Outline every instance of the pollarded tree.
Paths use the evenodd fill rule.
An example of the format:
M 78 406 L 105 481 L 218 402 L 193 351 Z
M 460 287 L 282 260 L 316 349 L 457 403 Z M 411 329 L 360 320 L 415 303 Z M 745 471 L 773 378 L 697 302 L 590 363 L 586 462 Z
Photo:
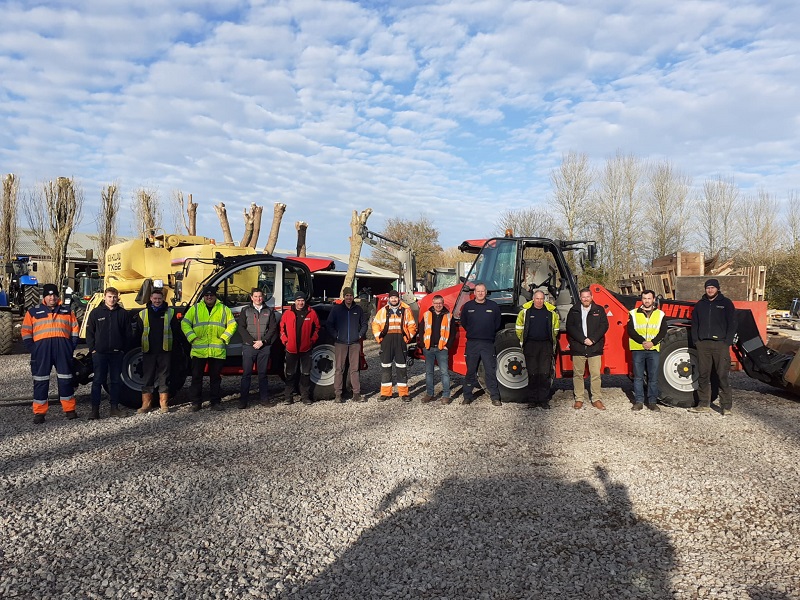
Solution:
M 120 205 L 119 187 L 116 183 L 112 183 L 103 188 L 101 192 L 101 207 L 97 217 L 98 235 L 98 243 L 100 256 L 98 258 L 98 266 L 100 273 L 105 273 L 105 259 L 107 250 L 114 242 L 117 230 L 117 221 Z
M 2 201 L 0 204 L 0 257 L 5 261 L 11 260 L 16 253 L 17 231 L 17 211 L 18 201 L 19 179 L 13 174 L 8 174 L 3 178 L 2 187 Z
M 436 267 L 437 258 L 442 249 L 439 243 L 439 232 L 427 215 L 421 214 L 417 220 L 404 219 L 399 217 L 392 217 L 387 220 L 384 229 L 380 234 L 384 237 L 411 248 L 416 258 L 417 275 Z M 395 257 L 375 247 L 369 261 L 378 266 L 394 272 L 398 272 L 400 265 Z
M 72 178 L 60 177 L 57 180 L 46 182 L 32 192 L 25 207 L 26 218 L 36 240 L 41 249 L 52 257 L 53 262 L 54 284 L 61 285 L 66 274 L 68 244 L 72 233 L 80 224 L 84 196 L 81 188 Z

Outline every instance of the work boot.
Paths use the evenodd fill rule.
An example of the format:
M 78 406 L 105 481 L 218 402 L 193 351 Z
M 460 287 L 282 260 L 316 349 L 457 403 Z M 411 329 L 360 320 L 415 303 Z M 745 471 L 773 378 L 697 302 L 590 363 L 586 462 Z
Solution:
M 441 399 L 441 404 L 443 405 L 447 405 L 451 403 L 452 402 L 452 398 L 448 396 L 443 396 Z
M 464 396 L 461 401 L 461 405 L 469 405 L 474 401 L 473 397 Z
M 247 409 L 248 407 L 248 400 L 245 398 L 240 398 L 238 401 L 237 408 L 240 409 Z
M 218 403 L 212 403 L 210 407 L 211 410 L 214 411 L 219 412 L 224 411 L 224 408 L 220 402 L 216 402 Z
M 580 400 L 576 400 L 574 403 L 573 408 L 576 410 L 578 410 L 582 409 L 583 405 L 583 401 Z
M 407 403 L 411 402 L 411 397 L 408 395 L 403 395 L 399 397 L 401 398 L 402 402 Z
M 286 394 L 283 403 L 285 405 L 292 405 L 294 401 L 292 395 L 293 394 Z
M 539 405 L 542 409 L 551 409 L 551 405 L 550 405 L 549 401 L 546 401 L 539 403 Z
M 34 416 L 33 423 L 38 425 L 39 424 L 43 424 L 45 421 L 45 415 L 43 414 L 35 414 Z
M 67 420 L 73 420 L 78 418 L 78 416 L 75 410 L 70 410 L 72 411 L 67 411 L 64 413 Z
M 98 420 L 100 417 L 99 410 L 99 406 L 92 406 L 91 411 L 89 418 L 89 420 Z
M 660 408 L 656 402 L 652 402 L 647 404 L 647 408 L 651 411 L 657 412 L 660 411 Z
M 706 413 L 710 412 L 710 408 L 707 406 L 698 405 L 698 406 L 687 408 L 688 412 L 695 413 Z
M 359 393 L 354 393 L 353 396 L 352 401 L 361 403 L 366 402 L 366 399 L 362 397 L 363 396 Z
M 342 403 L 345 401 L 344 400 L 341 393 L 337 393 L 335 396 L 334 401 L 336 403 Z M 355 400 L 355 394 L 354 396 L 354 402 Z
M 169 409 L 168 405 L 169 395 L 168 393 L 159 393 L 160 411 L 162 413 L 168 413 Z
M 390 397 L 392 396 L 381 394 L 378 399 L 379 402 L 384 402 L 392 398 Z
M 117 406 L 119 405 L 112 405 L 110 412 L 110 416 L 116 418 L 120 418 L 124 416 L 122 410 Z
M 491 400 L 491 404 L 494 406 L 502 406 L 502 402 L 500 398 L 492 398 Z
M 434 398 L 432 395 L 426 394 L 426 396 L 425 394 L 421 400 L 421 403 L 426 404 L 434 400 Z
M 732 416 L 733 412 L 732 408 L 720 408 L 720 413 L 722 417 L 728 417 Z
M 641 411 L 643 408 L 644 407 L 642 402 L 635 402 L 632 407 L 631 410 L 634 411 Z
M 191 410 L 193 412 L 197 412 L 201 410 L 202 404 L 203 403 L 192 403 Z
M 606 408 L 602 402 L 601 400 L 591 401 L 592 406 L 599 410 L 603 411 L 607 409 Z
M 142 414 L 150 410 L 153 398 L 153 393 L 142 393 L 142 406 L 136 412 Z
M 309 397 L 303 397 L 302 399 L 302 403 L 305 405 L 310 405 L 313 403 L 313 399 Z

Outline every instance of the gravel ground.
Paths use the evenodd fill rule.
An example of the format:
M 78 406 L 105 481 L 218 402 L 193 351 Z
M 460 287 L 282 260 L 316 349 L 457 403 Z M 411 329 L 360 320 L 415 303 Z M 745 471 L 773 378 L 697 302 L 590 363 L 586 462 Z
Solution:
M 30 406 L 0 406 L 0 598 L 676 598 L 783 599 L 800 597 L 800 402 L 737 373 L 733 376 L 735 413 L 730 419 L 666 408 L 658 413 L 629 411 L 630 381 L 620 377 L 606 378 L 608 411 L 571 409 L 571 383 L 561 381 L 550 412 L 519 405 L 492 407 L 484 395 L 470 406 L 411 403 L 374 401 L 380 375 L 373 343 L 367 346 L 370 369 L 362 376 L 369 403 L 257 406 L 240 412 L 230 400 L 224 413 L 191 413 L 185 405 L 170 412 L 88 422 L 88 398 L 79 396 L 79 420 L 67 422 L 54 405 L 44 426 L 33 426 Z M 5 399 L 31 393 L 26 356 L 0 357 Z M 424 394 L 423 364 L 412 367 L 412 393 Z M 229 378 L 224 385 L 233 394 L 238 382 Z

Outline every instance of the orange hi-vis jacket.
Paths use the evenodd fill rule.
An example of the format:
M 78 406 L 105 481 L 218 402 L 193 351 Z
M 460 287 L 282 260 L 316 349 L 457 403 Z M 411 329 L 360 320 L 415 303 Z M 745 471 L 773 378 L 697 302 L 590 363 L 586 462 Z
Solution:
M 70 307 L 59 303 L 52 309 L 43 303 L 29 309 L 24 316 L 21 331 L 22 339 L 28 349 L 37 342 L 50 338 L 60 338 L 77 341 L 79 333 L 79 325 Z
M 385 335 L 394 334 L 403 334 L 405 343 L 411 342 L 417 332 L 417 324 L 410 308 L 407 304 L 401 301 L 398 306 L 397 312 L 392 311 L 388 303 L 377 312 L 372 324 L 372 331 L 376 340 L 380 343 Z
M 446 308 L 442 310 L 440 330 L 440 335 L 437 346 L 439 350 L 444 349 L 448 342 L 450 335 L 451 315 Z M 433 322 L 433 314 L 432 310 L 427 310 L 423 317 L 423 346 L 426 350 L 430 350 Z

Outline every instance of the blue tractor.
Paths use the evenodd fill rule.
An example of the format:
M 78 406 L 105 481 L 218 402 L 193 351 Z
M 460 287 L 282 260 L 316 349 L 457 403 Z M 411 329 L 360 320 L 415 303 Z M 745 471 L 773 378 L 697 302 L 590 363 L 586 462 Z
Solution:
M 28 256 L 18 256 L 12 260 L 5 263 L 5 268 L 8 284 L 6 304 L 14 311 L 21 315 L 30 307 L 38 305 L 41 300 L 40 288 L 37 277 L 31 273 L 37 271 L 37 263 L 31 262 Z

